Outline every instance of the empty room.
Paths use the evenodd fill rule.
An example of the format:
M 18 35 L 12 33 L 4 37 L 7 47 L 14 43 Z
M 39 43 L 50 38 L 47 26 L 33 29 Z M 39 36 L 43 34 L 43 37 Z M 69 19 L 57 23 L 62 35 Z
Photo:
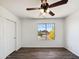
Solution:
M 79 0 L 0 0 L 0 59 L 79 59 Z

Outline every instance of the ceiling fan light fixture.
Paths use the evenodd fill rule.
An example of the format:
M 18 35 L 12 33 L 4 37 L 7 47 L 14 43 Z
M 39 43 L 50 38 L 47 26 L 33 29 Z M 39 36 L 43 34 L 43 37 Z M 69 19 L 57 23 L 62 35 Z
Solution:
M 51 11 L 48 9 L 47 8 L 46 13 L 49 13 Z
M 44 9 L 40 9 L 40 12 L 43 13 L 44 13 Z
M 50 12 L 50 10 L 48 9 L 45 11 L 44 9 L 40 9 L 40 13 L 43 15 L 47 15 L 45 14 Z
M 43 13 L 49 13 L 50 11 L 48 8 L 45 12 L 44 9 L 40 9 L 40 12 Z
M 45 13 L 45 12 L 41 14 L 43 15 L 47 14 Z

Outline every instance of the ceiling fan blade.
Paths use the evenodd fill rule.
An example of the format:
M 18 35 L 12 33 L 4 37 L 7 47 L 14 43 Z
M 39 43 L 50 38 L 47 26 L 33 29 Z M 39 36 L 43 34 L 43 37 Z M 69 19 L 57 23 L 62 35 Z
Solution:
M 62 5 L 67 3 L 69 1 L 67 0 L 63 0 L 59 1 L 50 5 L 49 4 L 49 8 L 50 8 Z
M 42 8 L 26 8 L 26 10 L 37 10 Z
M 52 16 L 56 15 L 51 11 L 48 13 Z

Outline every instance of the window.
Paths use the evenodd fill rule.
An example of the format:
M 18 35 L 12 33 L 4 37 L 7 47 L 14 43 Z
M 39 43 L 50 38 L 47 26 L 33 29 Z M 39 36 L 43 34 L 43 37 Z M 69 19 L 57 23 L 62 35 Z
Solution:
M 41 40 L 55 40 L 55 24 L 53 23 L 39 23 L 38 26 L 38 39 Z

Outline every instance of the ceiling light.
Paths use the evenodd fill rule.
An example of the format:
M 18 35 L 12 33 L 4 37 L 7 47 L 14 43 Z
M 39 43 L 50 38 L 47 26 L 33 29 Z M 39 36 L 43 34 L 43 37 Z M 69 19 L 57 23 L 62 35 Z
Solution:
M 48 9 L 47 8 L 46 13 L 49 13 L 51 11 Z
M 40 12 L 43 13 L 44 13 L 44 9 L 40 9 Z
M 45 12 L 41 15 L 45 15 L 46 13 Z

